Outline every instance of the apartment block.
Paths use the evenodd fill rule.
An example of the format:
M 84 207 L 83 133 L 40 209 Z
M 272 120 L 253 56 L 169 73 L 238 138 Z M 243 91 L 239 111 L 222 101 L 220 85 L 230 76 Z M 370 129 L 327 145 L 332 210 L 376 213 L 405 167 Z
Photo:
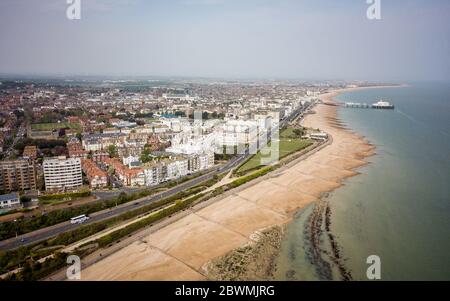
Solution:
M 0 161 L 0 191 L 13 191 L 32 190 L 36 189 L 36 168 L 34 163 L 32 160 L 24 159 L 8 161 Z
M 45 159 L 43 163 L 44 176 L 45 182 L 45 186 L 47 191 L 73 191 L 79 189 L 83 184 L 82 177 L 81 158 L 66 158 L 64 155 L 59 157 Z

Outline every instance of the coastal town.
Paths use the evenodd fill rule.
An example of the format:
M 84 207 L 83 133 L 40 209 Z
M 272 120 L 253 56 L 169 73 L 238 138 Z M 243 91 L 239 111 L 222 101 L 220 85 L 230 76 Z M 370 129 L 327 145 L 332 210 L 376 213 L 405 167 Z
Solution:
M 354 296 L 386 298 L 385 282 L 401 282 L 397 290 L 402 297 L 437 291 L 420 286 L 421 280 L 438 287 L 450 279 L 450 60 L 450 1 L 324 0 L 319 1 L 273 0 L 1 0 L 0 9 L 0 294 L 50 298 L 103 299 L 155 298 L 160 299 L 286 299 L 311 295 L 332 300 Z
M 418 281 L 439 282 L 450 280 L 450 171 L 450 0 L 385 1 L 381 0 L 334 1 L 214 0 L 4 0 L 0 2 L 0 270 L 0 296 L 30 294 L 32 298 L 103 298 L 128 299 L 134 295 L 160 299 L 283 299 L 311 294 L 332 300 L 353 295 L 385 298 L 384 281 L 415 282 L 398 288 L 401 295 L 418 295 Z
M 95 87 L 78 85 L 65 82 L 52 85 L 35 83 L 3 82 L 1 86 L 2 124 L 0 135 L 1 165 L 0 191 L 17 193 L 30 199 L 35 199 L 43 194 L 68 193 L 84 190 L 111 190 L 130 187 L 149 187 L 213 168 L 219 156 L 233 155 L 237 148 L 248 146 L 253 138 L 264 141 L 270 136 L 270 128 L 297 110 L 305 107 L 317 98 L 318 93 L 327 87 L 251 83 L 243 84 L 230 82 L 208 84 L 186 83 L 140 88 L 115 88 L 121 86 L 103 82 Z M 3 203 L 2 209 L 19 209 L 8 203 Z
M 63 252 L 67 246 L 98 240 L 98 232 L 120 230 L 124 224 L 136 225 L 143 216 L 152 217 L 156 210 L 175 212 L 174 207 L 185 208 L 225 192 L 238 182 L 242 184 L 266 173 L 327 142 L 329 134 L 320 129 L 305 127 L 302 123 L 305 116 L 314 112 L 314 105 L 320 102 L 319 96 L 331 90 L 372 85 L 368 83 L 312 83 L 215 81 L 211 82 L 193 81 L 148 82 L 136 81 L 110 81 L 74 82 L 66 80 L 49 83 L 17 81 L 3 81 L 1 86 L 2 120 L 1 137 L 3 158 L 0 162 L 1 236 L 0 249 L 15 257 L 18 250 L 35 250 L 29 254 L 2 262 L 3 277 L 23 277 L 16 268 L 29 260 L 42 262 Z M 89 254 L 94 250 L 81 248 Z

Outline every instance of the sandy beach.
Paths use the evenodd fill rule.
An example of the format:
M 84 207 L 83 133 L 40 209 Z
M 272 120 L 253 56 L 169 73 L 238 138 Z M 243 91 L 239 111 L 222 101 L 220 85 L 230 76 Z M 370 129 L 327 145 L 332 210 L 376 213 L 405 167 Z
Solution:
M 289 222 L 295 212 L 320 199 L 324 194 L 340 187 L 344 179 L 358 174 L 357 168 L 367 164 L 366 158 L 374 154 L 374 147 L 359 135 L 346 128 L 337 118 L 337 108 L 331 99 L 343 90 L 322 95 L 323 104 L 317 105 L 314 110 L 316 114 L 308 115 L 304 122 L 304 127 L 319 128 L 332 136 L 332 143 L 298 163 L 273 173 L 268 177 L 252 186 L 241 189 L 202 209 L 195 211 L 157 231 L 125 247 L 113 254 L 84 269 L 82 273 L 82 280 L 196 280 L 217 279 L 209 274 L 207 268 L 209 262 L 220 257 L 237 248 L 247 245 L 255 240 L 255 234 L 274 226 L 282 226 Z

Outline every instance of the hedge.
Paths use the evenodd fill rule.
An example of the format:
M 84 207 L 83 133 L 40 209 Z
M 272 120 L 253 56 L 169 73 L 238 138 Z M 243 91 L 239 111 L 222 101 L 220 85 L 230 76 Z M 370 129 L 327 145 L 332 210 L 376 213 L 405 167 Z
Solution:
M 85 191 L 81 192 L 78 192 L 62 194 L 58 194 L 46 195 L 39 196 L 39 201 L 45 201 L 58 200 L 68 198 L 72 199 L 79 198 L 87 197 L 91 195 L 91 192 L 89 191 Z

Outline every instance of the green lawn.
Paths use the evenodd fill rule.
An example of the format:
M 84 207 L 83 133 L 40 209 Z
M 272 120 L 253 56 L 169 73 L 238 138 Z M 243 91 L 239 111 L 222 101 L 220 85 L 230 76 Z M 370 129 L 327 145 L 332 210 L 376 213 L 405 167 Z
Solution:
M 152 118 L 154 117 L 150 118 L 146 118 L 145 120 L 147 120 L 145 121 L 149 123 L 156 122 L 160 119 L 156 118 Z
M 279 160 L 291 154 L 301 150 L 311 145 L 313 143 L 309 140 L 307 140 L 296 138 L 293 139 L 289 138 L 282 138 L 287 137 L 291 134 L 289 130 L 292 129 L 287 129 L 280 134 L 279 151 Z M 241 166 L 237 171 L 239 173 L 243 173 L 261 166 L 261 158 L 262 156 L 260 152 L 259 152 Z
M 296 138 L 298 139 L 282 139 L 281 138 L 279 147 L 280 153 L 280 159 L 281 159 L 293 153 L 301 150 L 311 145 L 313 143 L 309 140 L 301 139 Z
M 81 128 L 79 124 L 77 123 L 62 122 L 60 123 L 48 123 L 32 124 L 31 126 L 32 130 L 41 131 L 51 131 L 56 129 L 65 128 L 75 129 L 79 129 Z
M 237 172 L 239 173 L 243 173 L 247 171 L 255 168 L 259 166 L 260 166 L 261 160 L 260 162 L 261 156 L 259 152 L 257 154 L 253 156 L 244 164 L 240 167 L 239 168 Z
M 294 132 L 293 133 L 294 129 L 295 128 L 288 128 L 284 130 L 280 133 L 280 139 L 287 138 L 295 138 L 296 136 Z

